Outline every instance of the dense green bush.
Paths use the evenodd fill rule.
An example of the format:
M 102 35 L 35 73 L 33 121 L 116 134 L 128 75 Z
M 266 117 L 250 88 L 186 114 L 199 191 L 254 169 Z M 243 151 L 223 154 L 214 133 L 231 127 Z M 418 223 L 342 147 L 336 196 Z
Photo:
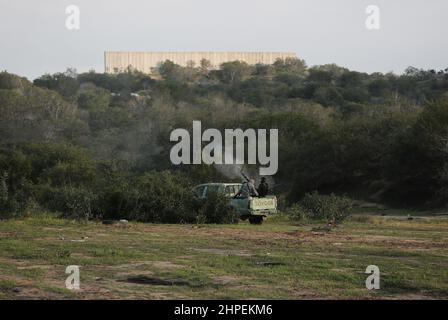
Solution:
M 32 184 L 28 181 L 22 177 L 19 177 L 17 182 L 15 184 L 15 188 L 11 188 L 11 180 L 7 171 L 0 172 L 0 219 L 5 218 L 20 217 L 28 213 L 27 212 L 39 205 L 34 201 L 32 194 Z
M 196 170 L 183 172 L 179 171 L 150 171 L 141 175 L 130 172 L 126 164 L 115 161 L 93 161 L 87 154 L 78 148 L 67 145 L 22 144 L 0 149 L 0 213 L 3 218 L 24 214 L 30 206 L 39 206 L 43 209 L 58 213 L 65 217 L 80 219 L 133 219 L 145 222 L 174 223 L 194 223 L 198 222 L 215 223 L 234 222 L 226 202 L 219 197 L 212 197 L 203 202 L 196 201 L 191 189 Z M 204 179 L 208 176 L 219 176 L 216 171 L 202 167 L 200 176 Z
M 0 210 L 14 216 L 19 216 L 25 213 L 31 208 L 39 207 L 59 212 L 65 215 L 80 218 L 88 218 L 92 216 L 92 203 L 94 195 L 89 188 L 95 180 L 94 167 L 89 156 L 79 148 L 67 145 L 37 144 L 21 144 L 0 149 L 0 170 L 2 174 L 0 180 Z
M 61 213 L 63 217 L 79 219 L 89 219 L 93 217 L 95 200 L 96 200 L 96 195 L 89 190 L 84 188 L 68 186 L 56 189 L 50 188 L 46 189 L 47 194 L 45 195 L 46 199 L 45 203 L 48 209 L 52 211 Z
M 0 218 L 6 213 L 4 213 L 8 208 L 8 194 L 7 177 L 7 173 L 5 172 L 0 172 Z
M 195 215 L 193 203 L 193 193 L 187 179 L 182 175 L 166 171 L 161 172 L 149 172 L 136 179 L 135 184 L 132 188 L 128 197 L 131 204 L 132 210 L 130 213 L 130 218 L 145 222 L 180 223 L 190 223 L 195 222 Z
M 208 194 L 207 198 L 200 200 L 199 201 L 197 212 L 197 223 L 210 223 L 221 224 L 236 223 L 238 220 L 238 216 L 235 209 L 229 204 L 229 198 L 223 195 L 217 193 L 213 193 Z
M 310 214 L 309 211 L 304 208 L 301 204 L 297 202 L 298 203 L 294 203 L 289 207 L 285 209 L 286 213 L 292 220 L 305 222 L 306 221 L 310 218 Z
M 229 204 L 229 199 L 219 194 L 211 194 L 205 199 L 197 199 L 193 193 L 190 175 L 177 172 L 164 171 L 160 172 L 153 171 L 145 173 L 142 177 L 121 177 L 117 179 L 106 188 L 99 191 L 96 208 L 98 208 L 98 217 L 110 219 L 126 218 L 145 222 L 162 223 L 234 223 L 237 219 L 235 211 Z
M 18 216 L 35 205 L 78 217 L 113 219 L 126 218 L 157 222 L 212 222 L 227 221 L 225 203 L 211 198 L 201 205 L 191 201 L 190 185 L 206 182 L 239 180 L 239 176 L 225 177 L 213 166 L 183 166 L 174 168 L 169 160 L 171 142 L 168 135 L 175 128 L 191 128 L 192 120 L 200 120 L 204 128 L 278 128 L 279 169 L 275 177 L 274 193 L 288 200 L 279 204 L 294 204 L 306 194 L 315 190 L 323 194 L 344 193 L 356 198 L 399 206 L 440 207 L 448 204 L 448 130 L 448 69 L 439 71 L 410 68 L 402 75 L 374 73 L 366 74 L 331 65 L 308 67 L 300 59 L 289 59 L 269 65 L 250 66 L 242 63 L 228 62 L 215 71 L 205 62 L 198 66 L 183 67 L 167 62 L 159 68 L 162 78 L 155 80 L 144 74 L 130 70 L 116 74 L 101 74 L 93 72 L 78 74 L 73 70 L 40 77 L 33 82 L 5 72 L 0 72 L 0 211 Z M 328 216 L 319 219 L 341 220 L 336 209 L 324 215 L 314 206 L 305 209 L 303 202 L 289 209 L 298 217 Z M 105 166 L 104 162 L 121 163 L 114 168 Z
M 390 153 L 391 164 L 385 168 L 386 178 L 389 183 L 388 194 L 394 197 L 395 203 L 403 203 L 411 205 L 422 204 L 429 206 L 447 206 L 448 202 L 447 184 L 448 152 L 448 97 L 442 100 L 428 104 L 418 116 L 413 124 L 392 143 L 393 148 Z
M 287 211 L 293 219 L 300 220 L 308 219 L 315 220 L 324 220 L 330 223 L 339 223 L 346 219 L 350 214 L 353 204 L 352 200 L 346 197 L 336 196 L 335 194 L 325 195 L 318 194 L 316 191 L 312 193 L 307 193 L 300 203 L 295 204 Z

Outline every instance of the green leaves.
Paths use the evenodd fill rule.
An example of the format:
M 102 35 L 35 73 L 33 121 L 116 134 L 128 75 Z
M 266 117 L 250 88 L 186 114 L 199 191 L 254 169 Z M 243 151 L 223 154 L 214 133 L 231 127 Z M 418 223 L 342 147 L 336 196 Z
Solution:
M 304 220 L 308 219 L 315 220 L 323 220 L 330 223 L 339 223 L 346 219 L 350 214 L 353 204 L 352 200 L 347 197 L 341 196 L 337 196 L 333 193 L 329 195 L 322 195 L 316 192 L 311 193 L 307 193 L 303 199 L 299 202 L 294 204 L 289 210 L 288 212 L 293 219 L 298 220 Z

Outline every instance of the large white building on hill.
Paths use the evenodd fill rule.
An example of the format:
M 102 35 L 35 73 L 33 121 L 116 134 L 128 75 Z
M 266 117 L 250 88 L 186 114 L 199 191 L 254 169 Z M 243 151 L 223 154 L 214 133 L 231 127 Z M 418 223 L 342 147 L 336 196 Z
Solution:
M 169 60 L 182 66 L 187 66 L 187 64 L 192 63 L 196 66 L 200 65 L 202 59 L 208 60 L 211 64 L 211 68 L 218 69 L 222 63 L 232 61 L 242 61 L 252 65 L 260 63 L 263 64 L 272 64 L 278 59 L 295 58 L 297 54 L 290 52 L 127 52 L 107 51 L 104 56 L 105 70 L 106 73 L 117 73 L 130 68 L 146 73 L 153 73 L 153 70 L 162 62 Z

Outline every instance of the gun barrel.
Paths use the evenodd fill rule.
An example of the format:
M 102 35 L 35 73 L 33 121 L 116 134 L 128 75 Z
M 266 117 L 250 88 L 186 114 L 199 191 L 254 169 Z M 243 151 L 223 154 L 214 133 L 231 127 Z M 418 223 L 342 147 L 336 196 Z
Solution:
M 246 180 L 247 181 L 249 182 L 250 180 L 245 174 L 242 170 L 241 173 L 242 175 Z

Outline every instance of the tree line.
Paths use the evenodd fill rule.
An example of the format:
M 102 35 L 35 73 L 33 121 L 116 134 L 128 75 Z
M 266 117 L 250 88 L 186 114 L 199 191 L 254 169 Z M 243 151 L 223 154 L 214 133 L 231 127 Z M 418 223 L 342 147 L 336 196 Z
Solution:
M 169 133 L 175 128 L 190 128 L 193 120 L 200 120 L 205 128 L 279 128 L 279 169 L 274 179 L 274 191 L 285 205 L 293 204 L 309 192 L 345 194 L 353 198 L 380 202 L 395 206 L 443 207 L 447 204 L 448 153 L 448 70 L 422 70 L 410 67 L 402 75 L 377 73 L 367 74 L 332 65 L 308 67 L 303 60 L 287 58 L 270 65 L 249 65 L 238 61 L 225 63 L 217 70 L 212 70 L 207 61 L 182 67 L 167 60 L 156 69 L 157 75 L 149 75 L 130 69 L 117 75 L 92 72 L 78 74 L 73 68 L 61 73 L 43 75 L 31 82 L 22 77 L 5 72 L 0 73 L 0 212 L 10 215 L 41 209 L 66 213 L 82 212 L 89 216 L 116 217 L 122 215 L 144 221 L 195 221 L 199 209 L 193 205 L 179 206 L 176 200 L 190 198 L 189 188 L 196 183 L 232 180 L 214 166 L 173 166 L 169 159 Z M 180 217 L 174 208 L 190 213 L 190 218 Z

